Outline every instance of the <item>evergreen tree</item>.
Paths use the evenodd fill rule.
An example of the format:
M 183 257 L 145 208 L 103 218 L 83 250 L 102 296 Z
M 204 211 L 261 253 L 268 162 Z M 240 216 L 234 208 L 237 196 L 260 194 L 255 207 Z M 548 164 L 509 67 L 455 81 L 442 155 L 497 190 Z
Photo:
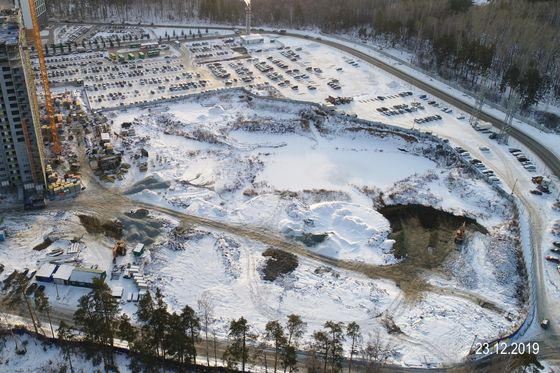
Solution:
M 278 372 L 277 371 L 278 356 L 282 348 L 284 348 L 287 342 L 287 339 L 285 335 L 284 330 L 282 326 L 279 322 L 275 320 L 276 321 L 270 321 L 266 324 L 265 329 L 265 338 L 267 342 L 271 343 L 274 347 L 274 373 Z
M 78 302 L 78 307 L 73 316 L 74 321 L 78 328 L 83 334 L 85 341 L 106 347 L 104 357 L 107 369 L 113 369 L 114 365 L 113 356 L 114 337 L 115 333 L 114 327 L 116 323 L 118 311 L 117 305 L 112 297 L 110 287 L 101 279 L 95 279 L 93 283 L 92 291 L 86 295 L 82 296 Z
M 185 330 L 181 315 L 174 312 L 168 317 L 168 330 L 165 336 L 164 345 L 167 355 L 177 359 L 181 363 L 185 363 L 185 358 L 188 354 L 187 351 L 190 346 L 190 339 Z M 192 360 L 188 359 L 190 363 Z
M 34 313 L 28 298 L 31 292 L 29 286 L 29 280 L 25 273 L 15 270 L 3 283 L 3 289 L 6 294 L 4 300 L 5 304 L 12 309 L 16 309 L 25 304 L 36 333 L 38 333 L 38 326 L 39 320 Z
M 327 331 L 329 338 L 329 345 L 331 370 L 332 372 L 337 371 L 340 369 L 343 358 L 343 346 L 342 344 L 345 339 L 344 330 L 343 331 L 344 324 L 341 322 L 327 321 L 324 325 Z
M 149 321 L 154 309 L 154 305 L 153 300 L 149 291 L 148 291 L 139 299 L 137 308 L 136 315 L 141 322 L 145 323 Z
M 61 346 L 61 348 L 65 358 L 67 359 L 71 373 L 74 372 L 71 358 L 72 352 L 72 343 L 71 343 L 74 339 L 74 335 L 71 329 L 62 319 L 59 324 L 59 328 L 57 330 L 57 336 Z
M 116 332 L 117 337 L 122 340 L 126 341 L 130 344 L 134 343 L 135 339 L 136 339 L 137 333 L 136 329 L 131 324 L 129 316 L 123 313 L 118 320 L 118 328 Z
M 250 328 L 245 318 L 242 317 L 237 320 L 231 320 L 229 330 L 229 337 L 231 342 L 224 352 L 224 360 L 226 361 L 228 368 L 238 369 L 239 363 L 241 363 L 241 371 L 245 373 L 245 367 L 248 361 L 249 353 L 248 355 L 247 340 L 251 338 L 249 334 Z
M 186 346 L 186 352 L 190 362 L 196 363 L 196 342 L 197 342 L 201 327 L 200 324 L 200 320 L 194 310 L 190 306 L 186 305 L 183 309 L 180 316 L 182 325 L 184 331 L 188 336 L 188 340 Z
M 313 334 L 313 341 L 312 350 L 315 351 L 316 355 L 322 358 L 323 362 L 323 373 L 326 373 L 330 354 L 330 348 L 331 344 L 327 333 L 323 331 L 315 331 Z
M 167 322 L 169 317 L 169 313 L 167 309 L 167 305 L 164 301 L 163 296 L 159 288 L 157 287 L 155 297 L 155 303 L 153 311 L 148 323 L 149 330 L 156 350 L 157 356 L 161 356 L 165 357 L 164 351 L 162 347 L 165 336 L 167 329 Z
M 294 369 L 297 363 L 297 350 L 299 343 L 299 341 L 304 334 L 307 327 L 307 323 L 303 322 L 300 316 L 295 314 L 288 315 L 285 331 L 286 329 L 287 340 L 282 351 L 282 361 L 284 368 L 284 373 L 289 369 L 290 373 Z
M 55 337 L 54 331 L 50 314 L 50 308 L 51 310 L 50 304 L 48 298 L 45 294 L 45 293 L 41 291 L 42 292 L 36 292 L 35 295 L 35 305 L 36 309 L 40 312 L 45 312 L 47 316 L 49 323 L 52 336 Z
M 351 341 L 350 353 L 349 366 L 348 372 L 350 373 L 352 368 L 352 364 L 354 355 L 358 352 L 361 344 L 362 334 L 361 336 L 360 326 L 356 322 L 352 322 L 347 325 L 346 332 L 347 336 Z

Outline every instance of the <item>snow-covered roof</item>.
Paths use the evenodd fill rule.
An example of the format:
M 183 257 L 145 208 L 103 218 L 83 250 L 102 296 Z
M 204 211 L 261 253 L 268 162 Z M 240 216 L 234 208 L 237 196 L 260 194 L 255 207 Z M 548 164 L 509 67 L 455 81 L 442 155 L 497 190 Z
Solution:
M 38 270 L 36 274 L 36 277 L 48 278 L 52 275 L 56 268 L 56 265 L 49 263 L 44 263 Z
M 111 289 L 112 297 L 117 297 L 115 298 L 122 297 L 124 291 L 123 288 L 119 286 L 116 286 Z
M 144 244 L 140 243 L 139 243 L 134 247 L 133 252 L 134 253 L 140 253 L 142 252 L 144 248 Z
M 53 275 L 53 279 L 61 279 L 66 281 L 70 279 L 72 273 L 75 267 L 71 265 L 65 264 L 61 264 Z
M 100 278 L 104 272 L 104 271 L 85 268 L 75 267 L 72 272 L 70 277 L 70 281 L 74 282 L 85 283 L 93 283 L 93 279 Z

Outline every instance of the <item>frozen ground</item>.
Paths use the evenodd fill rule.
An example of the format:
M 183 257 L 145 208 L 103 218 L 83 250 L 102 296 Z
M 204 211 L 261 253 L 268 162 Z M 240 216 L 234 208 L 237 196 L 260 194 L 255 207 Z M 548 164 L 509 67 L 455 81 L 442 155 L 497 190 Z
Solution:
M 380 139 L 360 133 L 333 130 L 348 124 L 328 121 L 326 134 L 315 125 L 305 126 L 299 115 L 283 106 L 250 104 L 236 97 L 219 96 L 209 100 L 193 100 L 160 106 L 151 110 L 130 109 L 113 117 L 115 131 L 119 133 L 121 121 L 135 121 L 137 138 L 126 140 L 127 156 L 144 147 L 150 152 L 148 173 L 140 174 L 133 159 L 131 173 L 114 187 L 125 190 L 148 176 L 171 182 L 169 189 L 137 190 L 132 197 L 215 219 L 282 231 L 319 233 L 331 227 L 328 240 L 312 249 L 332 256 L 381 264 L 395 263 L 387 236 L 387 221 L 375 211 L 373 197 L 379 192 L 364 190 L 364 186 L 397 193 L 391 202 L 424 203 L 476 217 L 496 237 L 503 233 L 509 210 L 483 182 L 450 180 L 463 178 L 429 160 L 416 155 L 424 149 L 399 138 Z M 408 347 L 394 361 L 416 365 L 458 359 L 466 353 L 475 335 L 482 339 L 504 334 L 519 321 L 520 311 L 512 295 L 516 291 L 507 280 L 515 272 L 506 250 L 491 251 L 486 240 L 476 238 L 465 252 L 450 256 L 441 274 L 429 276 L 431 283 L 443 288 L 456 288 L 494 298 L 501 308 L 513 311 L 513 323 L 503 315 L 481 308 L 466 299 L 431 293 L 418 303 L 403 303 L 400 291 L 392 282 L 379 282 L 341 271 L 343 278 L 358 280 L 387 291 L 360 306 L 345 297 L 349 290 L 320 271 L 314 279 L 309 277 L 321 264 L 305 259 L 293 275 L 294 281 L 321 287 L 333 282 L 340 291 L 329 292 L 329 299 L 322 299 L 325 312 L 335 320 L 339 311 L 337 299 L 344 299 L 352 305 L 346 311 L 375 330 L 380 327 L 379 321 L 371 319 L 371 313 L 388 310 L 406 335 L 389 337 Z M 379 107 L 419 101 L 420 91 L 362 62 L 356 67 L 350 64 L 351 57 L 311 41 L 282 37 L 274 42 L 301 49 L 302 59 L 293 63 L 281 56 L 267 39 L 267 48 L 253 54 L 263 62 L 270 55 L 302 71 L 307 67 L 320 67 L 324 72 L 310 74 L 309 83 L 300 83 L 297 91 L 288 86 L 276 88 L 284 96 L 320 102 L 328 95 L 353 96 L 354 102 L 339 108 L 365 118 L 413 128 L 416 114 L 409 113 L 388 117 L 374 110 Z M 162 285 L 174 305 L 195 304 L 198 296 L 210 288 L 218 294 L 233 294 L 238 305 L 220 304 L 222 323 L 233 309 L 249 310 L 244 316 L 262 326 L 270 315 L 282 315 L 283 308 L 269 306 L 276 302 L 291 311 L 291 304 L 281 302 L 278 293 L 292 289 L 283 282 L 263 283 L 251 268 L 258 267 L 263 247 L 236 237 L 229 237 L 240 244 L 239 255 L 212 262 L 215 269 L 227 264 L 238 277 L 225 276 L 205 277 L 206 287 L 198 288 L 186 280 L 181 288 L 172 278 L 194 276 L 209 263 L 202 262 L 188 274 L 181 269 L 200 259 L 189 255 L 199 249 L 197 244 L 177 253 L 162 242 L 154 252 L 152 286 Z M 444 114 L 439 108 L 426 106 L 421 116 L 440 114 L 444 120 L 421 126 L 464 147 L 494 170 L 509 190 L 516 184 L 517 191 L 534 204 L 550 211 L 552 197 L 539 198 L 528 194 L 531 175 L 518 164 L 507 150 L 468 126 L 467 121 L 455 118 L 461 113 Z M 218 233 L 210 231 L 199 243 L 219 258 L 225 250 Z M 303 315 L 310 303 L 296 300 L 298 293 L 294 291 L 291 300 Z M 380 102 L 378 95 L 391 96 L 404 91 L 414 92 L 412 97 L 392 97 Z M 451 353 L 431 344 L 436 339 L 455 347 Z M 340 79 L 342 90 L 335 91 L 325 84 L 332 79 Z M 551 269 L 548 277 L 553 287 L 559 275 Z M 275 84 L 263 75 L 257 75 L 256 82 Z M 478 147 L 488 145 L 493 150 L 484 154 Z M 253 289 L 244 289 L 251 280 L 259 285 Z M 311 325 L 320 325 L 325 319 L 309 320 Z M 258 74 L 252 63 L 243 62 L 247 68 Z M 306 90 L 306 84 L 317 86 L 317 90 Z M 266 290 L 263 295 L 256 292 L 261 286 Z M 267 130 L 258 127 L 258 123 L 266 123 Z M 546 217 L 555 217 L 558 213 L 549 212 Z M 539 173 L 547 171 L 538 163 Z M 457 340 L 457 334 L 470 337 Z M 216 87 L 225 82 L 216 80 Z M 167 273 L 158 279 L 158 272 Z
M 482 340 L 505 334 L 518 323 L 523 313 L 512 295 L 520 281 L 516 274 L 516 259 L 511 241 L 494 245 L 510 228 L 507 224 L 512 210 L 485 182 L 470 179 L 456 169 L 448 169 L 429 151 L 434 144 L 410 142 L 395 135 L 354 130 L 356 125 L 347 119 L 317 115 L 305 105 L 287 104 L 258 99 L 248 101 L 236 92 L 186 100 L 149 109 L 134 109 L 110 115 L 114 132 L 120 132 L 122 122 L 132 122 L 137 135 L 115 140 L 116 150 L 124 150 L 124 161 L 132 165 L 129 174 L 112 187 L 137 199 L 212 219 L 267 229 L 289 236 L 328 233 L 328 239 L 308 249 L 324 255 L 379 265 L 398 263 L 392 252 L 388 221 L 373 208 L 383 192 L 383 203 L 421 203 L 475 218 L 490 231 L 490 236 L 474 236 L 465 251 L 451 254 L 440 271 L 425 278 L 444 293 L 431 293 L 418 302 L 407 302 L 402 292 L 392 281 L 371 279 L 353 272 L 331 268 L 315 260 L 302 258 L 298 267 L 293 273 L 273 282 L 262 281 L 259 271 L 264 260 L 261 254 L 267 247 L 242 238 L 194 227 L 184 234 L 164 234 L 151 250 L 152 260 L 144 269 L 153 286 L 161 286 L 174 308 L 195 303 L 205 292 L 214 299 L 221 333 L 228 318 L 243 315 L 261 329 L 269 319 L 283 318 L 290 313 L 300 313 L 313 331 L 328 319 L 344 321 L 358 320 L 365 330 L 379 331 L 403 347 L 394 362 L 416 365 L 457 361 L 468 352 L 475 334 Z M 501 311 L 484 309 L 468 300 L 469 294 L 492 299 Z M 148 151 L 148 172 L 138 171 L 136 157 L 141 147 Z M 404 333 L 390 336 L 383 327 L 388 313 Z M 148 180 L 163 182 L 169 187 L 149 189 Z M 445 289 L 459 289 L 468 296 L 457 297 L 447 294 Z M 452 351 L 433 345 L 434 339 L 453 346 Z
M 55 372 L 70 371 L 65 355 L 61 348 L 55 345 L 45 343 L 34 338 L 28 335 L 14 336 L 7 336 L 2 337 L 2 348 L 0 352 L 0 372 L 21 373 L 44 372 Z M 102 368 L 102 366 L 93 364 L 91 360 L 86 359 L 84 355 L 72 354 L 71 356 L 73 369 L 75 373 L 89 372 L 93 372 Z M 119 371 L 123 373 L 132 372 L 128 367 L 130 361 L 124 354 L 115 354 L 115 362 L 119 368 Z M 23 354 L 18 354 L 17 351 L 27 351 Z
M 335 136 L 329 133 L 321 134 L 314 123 L 301 118 L 297 110 L 293 113 L 286 104 L 277 105 L 259 101 L 249 104 L 232 94 L 223 97 L 217 96 L 203 102 L 189 101 L 169 105 L 164 110 L 141 111 L 135 110 L 112 117 L 114 131 L 118 132 L 123 121 L 132 120 L 137 136 L 116 141 L 117 146 L 126 149 L 125 161 L 134 164 L 139 145 L 151 154 L 148 172 L 143 175 L 134 166 L 129 176 L 117 184 L 123 192 L 132 187 L 133 197 L 148 201 L 153 199 L 190 213 L 238 223 L 269 228 L 288 234 L 311 233 L 329 233 L 329 240 L 312 248 L 321 254 L 346 259 L 362 260 L 377 264 L 388 264 L 395 261 L 389 255 L 391 244 L 386 238 L 389 231 L 388 222 L 372 208 L 372 201 L 359 190 L 367 186 L 385 188 L 414 173 L 426 171 L 435 167 L 435 163 L 414 153 L 423 150 L 421 145 L 416 149 L 401 138 L 389 136 L 381 140 L 347 131 Z M 133 185 L 146 177 L 152 177 L 171 184 L 168 190 L 155 191 L 139 189 Z M 303 196 L 299 199 L 289 198 L 288 193 L 298 193 Z M 325 201 L 323 195 L 335 194 L 336 198 Z M 327 126 L 335 129 L 336 123 L 327 122 Z

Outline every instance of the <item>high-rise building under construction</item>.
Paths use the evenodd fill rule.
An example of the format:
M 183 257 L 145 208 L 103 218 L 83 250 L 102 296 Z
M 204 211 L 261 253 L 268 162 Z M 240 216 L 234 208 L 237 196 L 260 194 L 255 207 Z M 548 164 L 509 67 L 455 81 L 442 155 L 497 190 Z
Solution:
M 1 93 L 0 106 L 0 189 L 11 189 L 20 188 L 20 190 L 29 191 L 44 189 L 46 183 L 44 171 L 43 144 L 41 134 L 34 76 L 30 63 L 29 51 L 23 26 L 21 12 L 16 9 L 0 9 L 0 89 Z

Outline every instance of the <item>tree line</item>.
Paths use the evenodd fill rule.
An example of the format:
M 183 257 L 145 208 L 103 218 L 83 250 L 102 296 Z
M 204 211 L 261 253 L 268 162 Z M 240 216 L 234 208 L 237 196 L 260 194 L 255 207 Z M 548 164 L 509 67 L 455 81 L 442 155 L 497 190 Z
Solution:
M 456 81 L 467 88 L 477 90 L 483 82 L 487 87 L 489 99 L 503 103 L 515 92 L 520 97 L 523 108 L 527 109 L 547 97 L 560 99 L 560 8 L 557 0 L 493 0 L 485 6 L 474 6 L 472 0 L 289 0 L 280 2 L 271 0 L 252 0 L 254 25 L 274 25 L 291 27 L 316 26 L 327 32 L 356 31 L 363 39 L 376 39 L 413 52 L 416 64 Z M 244 24 L 244 2 L 235 0 L 83 0 L 78 7 L 69 0 L 46 1 L 51 15 L 61 19 L 85 20 L 114 19 L 132 22 L 151 20 L 170 21 L 200 20 L 219 23 Z
M 119 368 L 115 361 L 115 345 L 125 342 L 131 352 L 129 368 L 135 372 L 159 372 L 163 368 L 183 370 L 187 367 L 206 366 L 209 370 L 222 365 L 233 371 L 248 371 L 251 366 L 262 366 L 266 372 L 281 373 L 297 372 L 299 366 L 305 366 L 310 373 L 343 372 L 343 361 L 348 361 L 345 367 L 350 373 L 358 356 L 366 372 L 373 371 L 396 353 L 395 345 L 383 341 L 378 335 L 365 341 L 360 326 L 355 322 L 345 323 L 334 321 L 326 321 L 322 329 L 313 331 L 310 340 L 304 342 L 308 327 L 299 315 L 291 314 L 284 320 L 269 320 L 261 332 L 244 317 L 231 319 L 219 337 L 212 298 L 204 294 L 198 301 L 195 309 L 186 304 L 179 312 L 171 312 L 159 288 L 153 294 L 149 291 L 139 299 L 134 321 L 127 315 L 120 312 L 117 299 L 113 298 L 109 287 L 103 280 L 95 280 L 91 291 L 80 298 L 72 319 L 72 324 L 61 320 L 56 332 L 69 372 L 74 372 L 73 360 L 77 353 L 82 353 L 96 365 L 100 365 L 107 372 L 118 372 Z M 55 335 L 51 317 L 48 297 L 41 291 L 30 292 L 28 280 L 24 273 L 17 273 L 6 280 L 3 289 L 7 294 L 7 304 L 13 307 L 21 307 L 28 312 L 36 333 L 41 325 L 39 315 L 47 316 L 51 334 Z M 344 348 L 344 341 L 348 342 L 349 350 Z
M 166 360 L 182 364 L 196 364 L 200 345 L 208 367 L 217 366 L 220 360 L 230 369 L 245 372 L 250 365 L 263 366 L 266 372 L 295 372 L 299 363 L 298 352 L 304 350 L 307 354 L 306 364 L 309 372 L 341 372 L 343 360 L 348 356 L 348 371 L 351 371 L 354 359 L 359 354 L 366 362 L 366 368 L 384 364 L 395 352 L 395 346 L 381 340 L 378 336 L 364 344 L 360 327 L 355 321 L 346 325 L 342 322 L 328 321 L 324 323 L 324 329 L 313 332 L 311 342 L 303 346 L 302 340 L 307 330 L 307 325 L 299 315 L 291 314 L 284 321 L 272 320 L 266 323 L 264 331 L 260 332 L 243 317 L 229 321 L 226 344 L 218 341 L 214 315 L 214 305 L 211 298 L 205 294 L 198 301 L 196 310 L 187 305 L 183 307 L 180 313 L 170 312 L 161 292 L 158 288 L 153 296 L 149 291 L 140 299 L 136 313 L 137 325 L 133 325 L 127 314 L 119 315 L 117 303 L 105 281 L 96 281 L 91 292 L 81 297 L 74 318 L 76 329 L 86 342 L 106 348 L 93 350 L 99 352 L 98 360 L 103 360 L 106 366 L 118 371 L 112 357 L 115 338 L 128 342 L 129 348 L 138 358 L 130 367 L 136 371 L 157 371 L 161 363 Z M 59 329 L 65 340 L 76 334 L 63 322 Z M 344 350 L 343 343 L 346 339 L 351 343 L 349 351 Z

